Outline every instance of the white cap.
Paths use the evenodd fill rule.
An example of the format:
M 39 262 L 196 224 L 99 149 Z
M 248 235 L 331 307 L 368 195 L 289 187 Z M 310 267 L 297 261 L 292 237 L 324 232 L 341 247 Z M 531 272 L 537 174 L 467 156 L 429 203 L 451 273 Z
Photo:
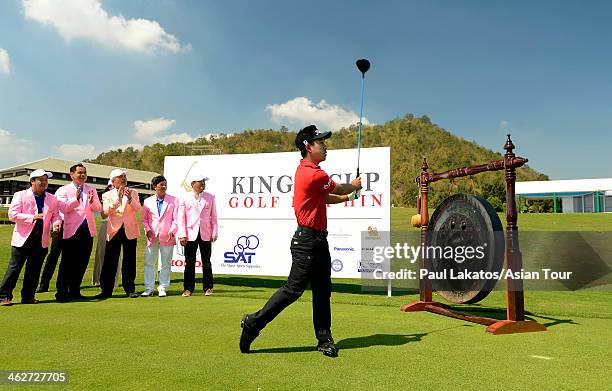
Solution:
M 195 181 L 207 181 L 209 178 L 200 173 L 196 172 L 192 172 L 194 173 L 190 173 L 187 179 L 188 183 L 190 184 Z
M 112 170 L 109 176 L 109 179 L 112 183 L 112 179 L 123 175 L 127 175 L 127 172 L 121 169 L 116 169 Z
M 45 175 L 49 178 L 53 177 L 53 174 L 42 169 L 35 169 L 29 176 L 30 180 L 34 178 L 40 177 Z

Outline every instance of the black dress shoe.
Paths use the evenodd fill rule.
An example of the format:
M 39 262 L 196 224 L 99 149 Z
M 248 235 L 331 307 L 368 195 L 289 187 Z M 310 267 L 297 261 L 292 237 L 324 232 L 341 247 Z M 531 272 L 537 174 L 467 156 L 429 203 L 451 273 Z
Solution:
M 327 340 L 323 341 L 319 341 L 318 345 L 317 346 L 317 350 L 321 352 L 326 356 L 331 357 L 337 357 L 338 355 L 338 350 L 332 338 L 331 337 Z
M 253 316 L 249 314 L 245 314 L 242 319 L 241 325 L 242 329 L 239 346 L 242 353 L 249 353 L 251 344 L 256 338 L 259 334 L 259 332 L 256 328 L 249 323 L 251 322 L 250 317 Z
M 129 292 L 131 293 L 127 293 L 126 296 L 130 298 L 138 298 L 140 295 L 135 292 Z
M 39 302 L 39 301 L 33 298 L 29 298 L 31 299 L 22 299 L 21 302 L 23 304 L 38 304 Z
M 81 294 L 76 294 L 78 295 L 70 295 L 70 299 L 76 301 L 82 301 L 89 300 L 90 298 Z
M 111 295 L 106 293 L 101 293 L 95 296 L 94 295 L 94 299 L 102 300 L 107 299 L 111 297 Z

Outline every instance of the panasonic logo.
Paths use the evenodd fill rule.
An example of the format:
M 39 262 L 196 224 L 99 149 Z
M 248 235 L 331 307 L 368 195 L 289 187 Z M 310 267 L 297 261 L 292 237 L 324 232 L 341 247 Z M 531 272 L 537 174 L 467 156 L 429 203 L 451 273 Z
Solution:
M 334 247 L 334 251 L 348 251 L 353 252 L 355 251 L 353 247 Z

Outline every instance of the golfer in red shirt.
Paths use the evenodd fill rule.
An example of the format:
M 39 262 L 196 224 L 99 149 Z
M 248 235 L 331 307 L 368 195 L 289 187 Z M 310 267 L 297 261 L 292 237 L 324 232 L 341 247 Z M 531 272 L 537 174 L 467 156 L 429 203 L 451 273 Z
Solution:
M 338 354 L 331 333 L 331 311 L 330 307 L 331 287 L 331 260 L 327 238 L 327 223 L 326 204 L 333 204 L 353 200 L 357 190 L 361 189 L 361 179 L 356 177 L 350 184 L 337 184 L 318 165 L 326 159 L 327 151 L 325 140 L 332 136 L 330 131 L 321 132 L 313 124 L 299 131 L 295 139 L 295 143 L 303 158 L 297 168 L 294 179 L 294 209 L 298 226 L 291 240 L 292 267 L 287 281 L 268 301 L 261 310 L 243 317 L 241 327 L 240 349 L 242 353 L 250 353 L 250 346 L 261 330 L 281 312 L 301 296 L 310 281 L 313 299 L 313 321 L 315 334 L 318 341 L 317 349 L 327 356 L 334 357 Z

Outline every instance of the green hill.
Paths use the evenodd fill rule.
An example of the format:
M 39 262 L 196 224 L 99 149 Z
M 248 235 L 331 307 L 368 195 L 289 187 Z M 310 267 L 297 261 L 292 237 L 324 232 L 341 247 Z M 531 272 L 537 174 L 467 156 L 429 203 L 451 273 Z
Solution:
M 440 172 L 451 168 L 484 163 L 501 157 L 500 152 L 494 152 L 475 143 L 461 138 L 432 123 L 427 116 L 417 118 L 409 113 L 402 118 L 398 118 L 380 125 L 365 126 L 362 131 L 362 147 L 391 146 L 392 203 L 397 206 L 415 206 L 418 189 L 414 179 L 419 174 L 423 155 L 427 157 L 431 169 Z M 223 134 L 209 139 L 203 137 L 191 143 L 156 144 L 147 146 L 141 151 L 130 148 L 102 153 L 90 162 L 108 165 L 163 172 L 163 163 L 165 155 L 183 155 L 188 150 L 203 154 L 221 153 L 226 154 L 294 151 L 294 133 L 283 127 L 280 131 L 276 130 L 247 130 L 227 136 Z M 448 180 L 432 184 L 431 202 L 434 207 L 451 191 L 474 192 L 487 198 L 497 209 L 501 209 L 504 198 L 503 173 L 481 173 L 470 180 L 457 180 L 452 189 Z M 331 149 L 354 148 L 357 142 L 357 128 L 355 126 L 336 131 L 328 143 Z M 546 176 L 528 167 L 518 169 L 518 180 L 547 180 Z M 500 151 L 504 141 L 500 138 Z

